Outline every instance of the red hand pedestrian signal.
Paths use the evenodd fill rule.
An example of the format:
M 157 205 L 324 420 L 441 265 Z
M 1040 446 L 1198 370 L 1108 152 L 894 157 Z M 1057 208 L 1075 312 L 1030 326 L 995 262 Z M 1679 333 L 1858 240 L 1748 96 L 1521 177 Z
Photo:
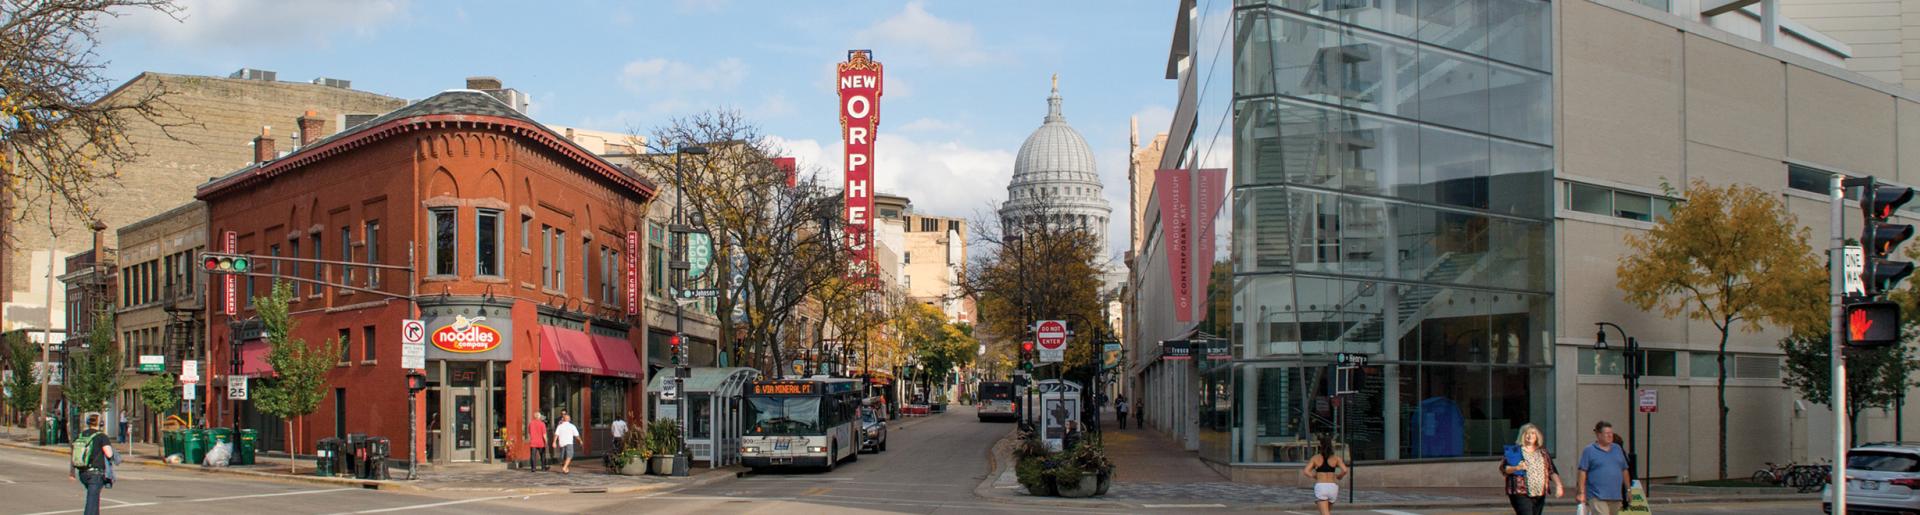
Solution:
M 1866 310 L 1855 310 L 1851 313 L 1849 322 L 1847 325 L 1849 333 L 1849 340 L 1856 341 L 1863 340 L 1869 330 L 1872 326 L 1873 322 L 1868 316 Z

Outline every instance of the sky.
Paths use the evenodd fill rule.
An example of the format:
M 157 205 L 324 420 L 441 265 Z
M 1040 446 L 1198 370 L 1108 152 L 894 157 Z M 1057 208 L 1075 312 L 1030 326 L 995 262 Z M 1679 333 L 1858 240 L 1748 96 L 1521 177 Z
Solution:
M 1143 142 L 1168 127 L 1177 93 L 1175 82 L 1163 78 L 1177 3 L 1138 0 L 1080 1 L 833 1 L 659 0 L 640 2 L 557 1 L 540 3 L 374 0 L 259 2 L 232 0 L 180 0 L 181 21 L 145 12 L 106 20 L 99 49 L 110 81 L 123 82 L 144 71 L 223 76 L 244 67 L 275 71 L 283 82 L 325 77 L 351 80 L 353 88 L 413 100 L 463 86 L 467 76 L 489 75 L 532 97 L 531 116 L 545 124 L 644 134 L 676 117 L 716 109 L 737 109 L 831 183 L 840 182 L 840 149 L 834 67 L 850 49 L 871 49 L 886 73 L 875 165 L 879 191 L 904 195 L 923 213 L 983 220 L 1003 200 L 1019 145 L 1043 120 L 1051 75 L 1058 73 L 1066 118 L 1090 143 L 1112 207 L 1109 249 L 1116 258 L 1128 243 L 1127 159 L 1129 118 L 1139 116 Z

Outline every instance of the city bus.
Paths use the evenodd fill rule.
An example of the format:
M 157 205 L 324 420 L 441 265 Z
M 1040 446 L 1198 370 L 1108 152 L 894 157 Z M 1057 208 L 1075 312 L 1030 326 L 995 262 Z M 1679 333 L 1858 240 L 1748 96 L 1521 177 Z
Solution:
M 741 440 L 741 463 L 751 469 L 774 467 L 818 467 L 829 471 L 840 462 L 857 460 L 862 438 L 860 411 L 863 401 L 862 384 L 859 379 L 829 378 L 803 378 L 759 381 L 750 384 L 745 396 L 747 428 Z
M 1017 419 L 1017 410 L 1018 400 L 1015 395 L 1016 389 L 1013 383 L 1008 381 L 982 381 L 977 385 L 978 403 L 977 414 L 980 421 L 999 420 L 1011 421 Z

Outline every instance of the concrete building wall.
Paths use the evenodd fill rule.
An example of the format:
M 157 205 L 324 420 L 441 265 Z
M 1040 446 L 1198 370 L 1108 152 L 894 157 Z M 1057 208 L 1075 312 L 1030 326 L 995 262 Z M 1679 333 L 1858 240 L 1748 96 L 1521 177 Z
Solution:
M 1848 69 L 1880 81 L 1910 88 L 1920 87 L 1920 0 L 1780 0 L 1784 14 L 1848 45 L 1854 53 L 1845 63 Z
M 298 132 L 294 120 L 310 109 L 328 121 L 329 133 L 338 129 L 347 114 L 381 114 L 406 105 L 405 100 L 367 92 L 304 83 L 276 82 L 146 72 L 132 79 L 102 100 L 163 89 L 171 110 L 163 110 L 158 121 L 170 127 L 135 119 L 127 135 L 142 159 L 121 165 L 115 182 L 100 185 L 100 195 L 92 205 L 99 210 L 99 219 L 113 229 L 189 202 L 197 185 L 248 163 L 254 152 L 247 143 L 266 126 L 275 127 L 286 150 L 292 148 L 290 136 Z M 49 248 L 49 224 L 34 222 L 15 226 L 0 283 L 11 295 L 4 307 L 4 328 L 35 327 L 45 324 L 45 278 Z M 53 251 L 59 258 L 92 247 L 87 222 L 57 211 L 50 229 L 59 236 Z M 64 292 L 56 286 L 53 300 L 55 325 L 63 324 Z M 28 213 L 46 213 L 46 204 L 10 206 Z M 115 247 L 113 233 L 109 232 L 106 247 Z M 56 263 L 55 276 L 62 272 Z
M 1623 239 L 1654 227 L 1651 222 L 1575 210 L 1567 194 L 1568 182 L 1674 201 L 1689 181 L 1747 184 L 1778 195 L 1811 235 L 1814 249 L 1826 246 L 1829 203 L 1824 195 L 1788 188 L 1789 163 L 1832 172 L 1904 179 L 1920 166 L 1902 148 L 1918 148 L 1903 133 L 1920 130 L 1920 115 L 1913 94 L 1788 50 L 1777 48 L 1694 21 L 1647 10 L 1637 3 L 1615 0 L 1559 2 L 1558 82 L 1560 162 L 1556 232 L 1557 278 L 1557 429 L 1551 439 L 1563 454 L 1590 440 L 1593 422 L 1604 419 L 1623 429 L 1631 409 L 1623 380 L 1593 363 L 1594 322 L 1620 323 L 1646 348 L 1674 353 L 1672 375 L 1642 378 L 1642 387 L 1659 391 L 1660 410 L 1645 428 L 1646 416 L 1635 413 L 1645 456 L 1655 478 L 1706 479 L 1718 476 L 1719 423 L 1716 414 L 1715 361 L 1721 333 L 1708 322 L 1687 319 L 1691 309 L 1672 315 L 1626 304 L 1614 272 L 1628 249 Z M 1754 332 L 1736 328 L 1727 341 L 1733 375 L 1728 386 L 1728 474 L 1742 477 L 1765 462 L 1806 461 L 1831 455 L 1829 412 L 1800 398 L 1779 379 L 1781 328 L 1768 326 Z M 1861 434 L 1892 436 L 1890 415 L 1862 416 Z M 1845 231 L 1857 231 L 1860 223 L 1850 215 Z

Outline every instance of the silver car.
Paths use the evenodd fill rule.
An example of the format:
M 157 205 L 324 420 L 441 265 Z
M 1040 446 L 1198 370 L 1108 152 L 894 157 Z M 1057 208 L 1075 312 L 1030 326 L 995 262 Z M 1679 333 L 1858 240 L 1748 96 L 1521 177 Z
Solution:
M 1849 452 L 1846 467 L 1848 513 L 1875 513 L 1920 514 L 1920 444 L 1903 442 L 1869 444 L 1854 448 Z M 1823 510 L 1832 513 L 1832 491 L 1828 489 L 1823 492 Z

